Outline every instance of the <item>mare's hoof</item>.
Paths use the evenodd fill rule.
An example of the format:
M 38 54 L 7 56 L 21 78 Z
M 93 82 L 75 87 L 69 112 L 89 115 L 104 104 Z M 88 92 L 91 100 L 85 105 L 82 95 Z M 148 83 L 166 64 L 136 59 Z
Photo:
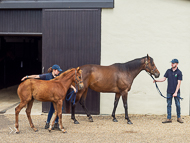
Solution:
M 93 118 L 92 117 L 88 119 L 90 120 L 88 121 L 93 122 Z
M 134 124 L 130 121 L 128 121 L 127 124 Z
M 74 124 L 81 124 L 76 120 L 75 119 Z
M 113 122 L 117 122 L 119 121 L 115 118 L 114 117 Z

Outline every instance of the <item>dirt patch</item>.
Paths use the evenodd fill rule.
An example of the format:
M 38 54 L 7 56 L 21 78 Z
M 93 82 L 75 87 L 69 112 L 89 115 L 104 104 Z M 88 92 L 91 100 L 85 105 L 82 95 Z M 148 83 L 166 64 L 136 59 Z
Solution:
M 123 115 L 117 115 L 118 122 L 113 122 L 111 116 L 93 116 L 94 122 L 89 122 L 86 116 L 77 115 L 76 117 L 80 124 L 76 125 L 72 123 L 74 122 L 70 119 L 70 115 L 63 115 L 63 125 L 68 133 L 64 134 L 57 130 L 53 130 L 50 134 L 44 127 L 47 116 L 45 115 L 32 115 L 33 122 L 35 126 L 40 131 L 34 132 L 30 127 L 26 115 L 19 115 L 19 124 L 20 134 L 16 134 L 13 132 L 10 133 L 10 127 L 14 130 L 14 115 L 10 115 L 8 114 L 1 118 L 0 142 L 47 142 L 69 142 L 73 143 L 90 142 L 121 142 L 134 143 L 141 142 L 139 143 L 160 142 L 171 142 L 175 143 L 179 142 L 188 143 L 190 142 L 189 134 L 190 136 L 190 116 L 183 116 L 184 123 L 182 125 L 176 121 L 176 117 L 172 116 L 172 123 L 166 124 L 162 124 L 162 122 L 166 116 L 150 115 L 131 115 L 129 116 L 134 125 L 128 125 Z

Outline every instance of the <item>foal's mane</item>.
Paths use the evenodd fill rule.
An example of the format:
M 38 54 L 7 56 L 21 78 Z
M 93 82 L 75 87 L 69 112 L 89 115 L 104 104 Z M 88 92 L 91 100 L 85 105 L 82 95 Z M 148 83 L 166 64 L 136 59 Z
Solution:
M 67 71 L 63 72 L 58 76 L 51 80 L 58 80 L 70 72 L 76 68 L 71 68 L 73 69 L 68 69 Z
M 145 59 L 146 57 L 147 56 L 144 57 L 135 59 L 125 63 L 116 63 L 112 65 L 116 66 L 119 70 L 124 71 L 132 71 L 138 69 L 142 64 L 142 59 Z M 150 61 L 152 64 L 153 60 L 150 56 Z

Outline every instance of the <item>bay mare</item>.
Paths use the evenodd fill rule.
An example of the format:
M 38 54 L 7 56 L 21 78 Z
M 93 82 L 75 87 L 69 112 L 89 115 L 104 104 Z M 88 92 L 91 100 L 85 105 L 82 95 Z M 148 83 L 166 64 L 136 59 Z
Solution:
M 152 58 L 147 55 L 147 56 L 140 58 L 124 63 L 116 63 L 109 66 L 92 65 L 86 65 L 80 66 L 83 72 L 83 80 L 84 88 L 77 93 L 76 102 L 79 101 L 79 102 L 82 106 L 82 107 L 89 118 L 90 121 L 93 121 L 92 117 L 88 111 L 85 105 L 85 100 L 87 95 L 88 87 L 95 91 L 100 92 L 102 92 L 115 93 L 115 97 L 114 106 L 112 114 L 113 120 L 114 122 L 118 122 L 115 116 L 115 112 L 117 107 L 120 96 L 122 96 L 123 103 L 125 112 L 125 119 L 127 119 L 127 124 L 132 124 L 128 116 L 128 109 L 127 100 L 128 92 L 130 91 L 133 81 L 138 74 L 143 70 L 144 70 L 157 78 L 159 77 L 160 73 L 156 67 Z M 76 124 L 80 123 L 76 120 L 75 115 L 75 109 L 76 103 L 74 106 L 72 103 L 72 108 L 71 119 L 73 119 L 75 124 Z
M 27 105 L 26 112 L 31 128 L 35 131 L 37 131 L 37 130 L 34 126 L 30 115 L 32 106 L 34 101 L 34 99 L 45 102 L 46 101 L 48 101 L 53 102 L 55 113 L 53 117 L 52 121 L 50 125 L 49 131 L 51 131 L 53 125 L 58 114 L 59 120 L 59 127 L 62 132 L 64 133 L 67 131 L 63 128 L 62 121 L 62 108 L 63 100 L 65 99 L 66 93 L 69 88 L 74 81 L 79 87 L 79 89 L 83 89 L 82 75 L 82 71 L 79 67 L 77 68 L 73 68 L 69 70 L 66 71 L 55 78 L 51 80 L 47 80 L 29 79 L 26 80 L 20 84 L 17 90 L 17 93 L 20 99 L 20 103 L 15 109 L 15 121 L 16 133 L 19 133 L 19 129 L 18 118 L 20 110 Z

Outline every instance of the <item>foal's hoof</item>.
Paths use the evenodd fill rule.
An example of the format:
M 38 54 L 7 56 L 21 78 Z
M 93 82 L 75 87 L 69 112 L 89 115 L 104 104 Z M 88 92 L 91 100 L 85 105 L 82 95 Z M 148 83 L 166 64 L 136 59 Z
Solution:
M 21 132 L 17 131 L 14 133 L 18 134 Z
M 130 121 L 128 121 L 127 124 L 134 124 Z
M 64 133 L 66 133 L 68 132 L 64 129 L 62 129 L 60 130 Z
M 114 117 L 113 122 L 117 122 L 119 121 L 115 118 Z
M 38 130 L 39 129 L 33 128 L 32 128 L 36 133 Z
M 88 121 L 93 122 L 93 118 L 92 117 L 88 119 L 90 120 Z
M 74 124 L 81 124 L 76 120 L 75 119 Z
M 49 132 L 52 132 L 50 131 L 52 130 L 48 129 Z

